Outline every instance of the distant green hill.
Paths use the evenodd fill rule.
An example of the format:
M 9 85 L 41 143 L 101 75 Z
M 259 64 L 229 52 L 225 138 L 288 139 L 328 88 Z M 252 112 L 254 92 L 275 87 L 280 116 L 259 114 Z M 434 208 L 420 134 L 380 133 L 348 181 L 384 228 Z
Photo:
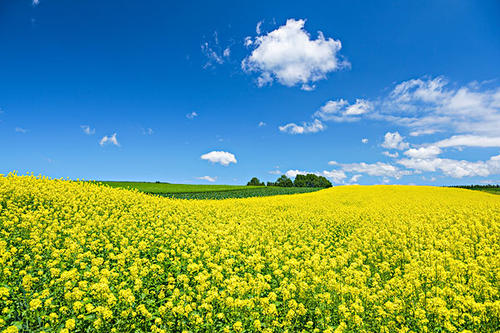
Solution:
M 259 186 L 226 185 L 205 185 L 183 184 L 158 183 L 150 182 L 128 182 L 106 181 L 96 181 L 96 183 L 106 184 L 111 187 L 125 188 L 132 189 L 136 189 L 143 192 L 159 194 L 172 193 L 198 193 L 200 192 L 225 191 L 237 190 L 242 189 L 259 188 Z
M 104 181 L 99 181 L 95 183 L 103 184 L 111 187 L 131 189 L 136 189 L 146 193 L 159 195 L 172 198 L 189 199 L 215 199 L 238 198 L 267 196 L 293 194 L 311 192 L 321 190 L 321 188 L 293 187 L 259 186 L 223 185 L 204 185 L 182 184 L 159 183 L 141 182 L 126 182 Z

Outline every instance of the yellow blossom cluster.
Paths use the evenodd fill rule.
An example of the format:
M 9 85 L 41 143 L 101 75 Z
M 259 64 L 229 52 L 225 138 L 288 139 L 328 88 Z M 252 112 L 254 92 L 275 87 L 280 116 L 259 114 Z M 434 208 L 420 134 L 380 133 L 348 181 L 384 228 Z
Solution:
M 306 194 L 215 201 L 170 199 L 88 183 L 11 174 L 0 178 L 0 332 L 183 332 L 496 332 L 500 326 L 500 196 L 460 189 L 408 186 L 343 186 Z

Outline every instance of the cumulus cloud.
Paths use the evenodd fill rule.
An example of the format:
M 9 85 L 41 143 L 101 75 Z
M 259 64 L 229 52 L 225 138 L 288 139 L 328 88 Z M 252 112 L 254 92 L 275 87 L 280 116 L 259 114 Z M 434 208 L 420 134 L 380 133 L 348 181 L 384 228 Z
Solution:
M 411 172 L 407 170 L 402 170 L 396 166 L 387 163 L 379 162 L 374 163 L 370 164 L 368 163 L 362 162 L 360 163 L 340 164 L 343 171 L 356 173 L 367 174 L 371 176 L 382 176 L 400 179 L 402 176 L 411 174 Z
M 237 161 L 234 154 L 228 152 L 222 151 L 211 151 L 211 152 L 201 155 L 201 159 L 209 161 L 213 163 L 219 163 L 222 165 L 226 166 L 230 164 L 231 163 L 237 163 Z
M 343 99 L 339 99 L 334 101 L 330 100 L 317 111 L 312 116 L 326 120 L 338 122 L 349 122 L 361 120 L 359 116 L 369 112 L 372 108 L 372 103 L 366 100 L 362 99 L 357 99 L 355 103 L 351 104 L 347 101 Z
M 391 153 L 387 151 L 383 151 L 385 152 L 382 152 L 382 154 L 388 157 L 392 158 L 396 158 L 400 155 L 399 154 L 398 152 Z
M 39 4 L 39 0 L 32 0 L 32 4 L 33 6 L 37 6 Z
M 299 170 L 289 170 L 285 172 L 285 175 L 290 178 L 294 178 L 298 175 L 305 175 L 312 172 L 301 171 Z
M 347 62 L 339 58 L 338 53 L 341 48 L 341 42 L 332 38 L 327 38 L 319 31 L 317 39 L 312 39 L 309 33 L 304 30 L 305 20 L 288 19 L 285 25 L 264 35 L 258 36 L 254 39 L 246 39 L 245 45 L 255 47 L 250 55 L 242 61 L 242 68 L 248 72 L 256 72 L 260 74 L 257 82 L 260 87 L 269 84 L 276 80 L 281 84 L 289 87 L 301 85 L 302 89 L 309 90 L 314 88 L 313 82 L 326 78 L 327 73 L 349 66 Z M 256 30 L 260 31 L 260 24 Z
M 398 163 L 409 169 L 426 172 L 433 172 L 440 171 L 445 175 L 457 178 L 476 176 L 487 177 L 485 176 L 500 174 L 500 155 L 491 157 L 489 160 L 483 161 L 477 161 L 473 162 L 464 160 L 460 160 L 436 158 L 412 158 L 399 160 Z
M 435 146 L 440 147 L 454 147 L 458 146 L 481 147 L 500 147 L 500 137 L 497 136 L 493 137 L 482 136 L 472 135 L 456 135 L 446 139 L 434 143 Z
M 194 112 L 191 112 L 187 114 L 186 113 L 186 118 L 191 119 L 193 119 L 199 115 L 197 113 L 193 111 Z
M 215 182 L 217 178 L 217 177 L 206 176 L 202 176 L 200 177 L 196 177 L 196 179 L 203 180 L 210 182 Z
M 119 142 L 117 140 L 117 135 L 115 132 L 113 135 L 109 136 L 105 135 L 107 136 L 102 137 L 99 143 L 102 146 L 112 144 L 110 145 L 120 146 Z
M 340 184 L 338 183 L 343 183 L 344 181 L 347 177 L 344 171 L 340 170 L 336 170 L 326 171 L 327 170 L 323 171 L 322 175 L 329 179 L 334 183 Z
M 490 135 L 496 134 L 500 125 L 500 88 L 485 89 L 482 85 L 472 85 L 457 87 L 450 85 L 446 79 L 440 77 L 432 79 L 412 79 L 398 84 L 381 104 L 377 113 L 380 118 L 411 128 L 413 135 L 430 134 L 440 131 L 451 131 L 459 133 Z
M 267 125 L 265 122 L 261 121 L 260 121 L 258 125 L 258 127 L 263 127 Z
M 319 132 L 325 130 L 326 127 L 320 120 L 316 119 L 312 122 L 303 122 L 302 125 L 298 125 L 294 123 L 290 123 L 282 126 L 279 126 L 279 130 L 286 133 L 293 134 L 301 134 L 314 133 Z
M 95 134 L 95 129 L 92 129 L 90 126 L 86 125 L 82 125 L 80 126 L 83 132 L 87 135 L 91 135 Z
M 410 157 L 413 158 L 418 158 L 422 159 L 434 157 L 438 155 L 442 152 L 440 148 L 437 146 L 426 146 L 428 147 L 413 148 L 408 150 L 404 152 L 405 155 Z
M 360 141 L 364 144 L 367 144 L 369 140 L 366 138 L 364 138 Z
M 491 87 L 493 82 L 481 84 L 471 84 L 464 86 L 458 86 L 450 83 L 443 77 L 427 78 L 412 79 L 396 84 L 388 94 L 369 100 L 359 99 L 353 104 L 342 98 L 328 101 L 318 110 L 313 114 L 313 118 L 318 118 L 323 121 L 352 122 L 362 119 L 388 122 L 409 129 L 412 137 L 450 132 L 456 135 L 470 135 L 486 137 L 498 137 L 497 131 L 500 126 L 500 87 Z
M 398 132 L 390 133 L 392 132 L 387 132 L 384 137 L 384 142 L 382 143 L 382 147 L 389 149 L 396 149 L 401 150 L 405 149 L 409 147 L 409 143 L 405 142 L 403 137 Z

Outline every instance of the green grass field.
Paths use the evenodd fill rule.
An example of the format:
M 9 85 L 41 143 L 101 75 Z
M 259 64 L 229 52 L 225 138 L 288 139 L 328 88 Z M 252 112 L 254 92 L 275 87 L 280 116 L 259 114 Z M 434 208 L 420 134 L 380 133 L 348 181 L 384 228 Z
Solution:
M 241 189 L 258 188 L 258 186 L 225 185 L 205 185 L 183 184 L 158 183 L 148 182 L 126 182 L 104 181 L 98 181 L 97 183 L 105 184 L 111 187 L 115 187 L 132 189 L 136 189 L 143 192 L 158 194 L 173 193 L 192 193 L 205 192 L 238 190 Z
M 104 181 L 99 181 L 98 183 L 113 187 L 132 189 L 136 189 L 143 192 L 174 198 L 189 199 L 215 199 L 240 198 L 261 196 L 284 195 L 311 192 L 322 189 L 320 188 L 284 187 L 251 186 L 231 185 L 204 185 L 182 184 L 159 183 L 137 182 L 126 182 Z

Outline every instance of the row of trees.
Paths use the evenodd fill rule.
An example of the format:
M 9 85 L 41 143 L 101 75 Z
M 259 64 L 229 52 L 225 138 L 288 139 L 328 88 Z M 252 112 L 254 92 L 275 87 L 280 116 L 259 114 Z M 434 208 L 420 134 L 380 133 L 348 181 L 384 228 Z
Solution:
M 290 187 L 310 187 L 327 188 L 332 186 L 331 182 L 324 177 L 313 174 L 300 175 L 300 174 L 295 177 L 294 181 L 285 175 L 280 176 L 275 182 L 267 182 L 267 186 Z M 260 181 L 257 177 L 253 177 L 247 184 L 247 186 L 266 186 L 266 184 Z

